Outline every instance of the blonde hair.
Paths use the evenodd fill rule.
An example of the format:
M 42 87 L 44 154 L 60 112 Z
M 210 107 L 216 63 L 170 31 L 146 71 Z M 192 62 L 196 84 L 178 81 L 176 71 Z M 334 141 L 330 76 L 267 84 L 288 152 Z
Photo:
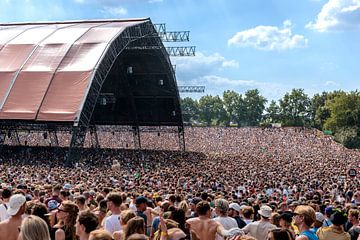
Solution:
M 45 221 L 39 217 L 32 215 L 30 215 L 22 220 L 22 223 L 20 229 L 20 234 L 19 234 L 22 240 L 49 240 L 50 238 L 49 230 L 47 225 Z
M 181 201 L 178 207 L 179 208 L 183 210 L 184 210 L 185 214 L 188 210 L 189 208 L 189 206 L 185 200 L 184 200 L 182 201 Z
M 310 227 L 315 221 L 316 220 L 316 216 L 315 211 L 312 207 L 305 205 L 299 205 L 301 206 L 297 206 L 294 212 L 295 213 L 304 216 L 304 221 L 306 225 Z
M 105 230 L 95 230 L 91 232 L 89 236 L 89 240 L 112 240 L 112 236 Z

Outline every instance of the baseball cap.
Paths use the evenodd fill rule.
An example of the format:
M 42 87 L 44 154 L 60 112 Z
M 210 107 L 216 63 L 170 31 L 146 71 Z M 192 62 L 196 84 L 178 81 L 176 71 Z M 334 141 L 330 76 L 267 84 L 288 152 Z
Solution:
M 318 212 L 315 213 L 316 219 L 316 221 L 321 222 L 323 222 L 325 219 L 324 215 L 322 213 Z
M 136 204 L 140 204 L 149 202 L 148 201 L 148 199 L 143 196 L 140 196 L 136 198 L 135 203 Z
M 50 200 L 47 205 L 49 210 L 50 211 L 54 210 L 58 208 L 60 204 L 55 200 Z
M 9 202 L 9 207 L 7 211 L 8 214 L 12 216 L 17 214 L 19 210 L 24 204 L 26 201 L 26 199 L 24 195 L 20 194 L 16 194 L 12 196 L 11 195 Z
M 240 212 L 241 208 L 239 204 L 235 203 L 231 203 L 229 206 L 229 209 L 232 209 L 238 212 Z

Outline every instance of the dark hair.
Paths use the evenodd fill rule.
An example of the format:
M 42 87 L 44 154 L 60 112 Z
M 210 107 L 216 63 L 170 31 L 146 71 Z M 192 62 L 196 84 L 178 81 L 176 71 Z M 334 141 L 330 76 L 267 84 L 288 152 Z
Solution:
M 340 226 L 346 223 L 348 218 L 347 219 L 347 214 L 342 211 L 343 210 L 337 209 L 333 209 L 334 213 L 332 214 L 330 219 L 332 223 L 336 226 Z
M 107 195 L 107 200 L 113 203 L 116 207 L 120 207 L 120 206 L 122 203 L 122 198 L 120 193 L 116 192 L 112 192 Z
M 11 197 L 12 193 L 11 190 L 10 190 L 6 188 L 4 189 L 3 190 L 2 195 L 1 193 L 2 198 L 6 198 L 6 199 Z
M 44 220 L 47 224 L 49 227 L 50 225 L 48 216 L 44 215 L 48 213 L 48 210 L 46 205 L 42 203 L 35 203 L 32 207 L 31 215 L 34 215 L 39 217 Z
M 291 232 L 287 229 L 281 229 L 277 228 L 269 231 L 272 233 L 275 240 L 293 240 L 295 239 Z
M 86 199 L 84 195 L 79 195 L 81 196 L 78 196 L 75 198 L 77 202 L 78 201 L 81 205 L 85 205 Z
M 186 218 L 185 211 L 183 209 L 177 208 L 172 212 L 172 220 L 176 221 L 179 224 L 179 228 L 184 231 L 185 229 L 185 224 Z
M 96 229 L 98 225 L 98 220 L 97 216 L 93 213 L 89 211 L 81 211 L 78 217 L 78 222 L 81 224 L 85 227 L 85 232 L 88 234 L 92 231 Z
M 203 201 L 199 202 L 196 206 L 196 213 L 199 215 L 205 215 L 209 210 L 210 212 L 210 206 L 208 202 L 206 201 Z

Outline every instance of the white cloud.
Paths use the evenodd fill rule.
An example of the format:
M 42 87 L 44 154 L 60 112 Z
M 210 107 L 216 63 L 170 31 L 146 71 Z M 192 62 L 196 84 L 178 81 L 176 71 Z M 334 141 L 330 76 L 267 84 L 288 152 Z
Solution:
M 313 22 L 309 22 L 305 27 L 311 29 L 321 32 L 336 30 L 354 29 L 358 29 L 360 26 L 360 0 L 329 0 L 322 8 L 315 21 Z
M 279 28 L 275 26 L 258 26 L 254 28 L 239 32 L 236 33 L 233 37 L 228 40 L 228 45 L 232 45 L 240 47 L 250 47 L 261 50 L 269 50 L 267 51 L 276 50 L 284 50 L 296 48 L 301 48 L 306 47 L 308 43 L 308 39 L 301 35 L 294 35 L 291 30 L 292 24 L 290 20 L 286 20 L 283 24 L 283 28 Z
M 115 17 L 119 16 L 123 16 L 127 14 L 127 9 L 122 7 L 113 7 L 105 6 L 102 11 L 105 15 L 110 14 L 110 15 Z
M 176 57 L 172 58 L 172 62 L 176 65 L 176 72 L 180 79 L 184 80 L 188 80 L 196 78 L 204 75 L 205 74 L 211 74 L 214 72 L 227 68 L 239 68 L 239 63 L 235 60 L 228 60 L 224 57 L 218 53 L 207 55 L 201 52 L 197 52 L 195 57 Z
M 325 86 L 340 86 L 340 84 L 339 84 L 334 81 L 326 81 Z
M 239 67 L 239 63 L 238 62 L 234 60 L 229 60 L 231 61 L 225 61 L 222 63 L 222 67 L 230 67 L 237 68 Z
M 159 3 L 164 1 L 162 0 L 150 0 L 147 2 L 152 3 Z

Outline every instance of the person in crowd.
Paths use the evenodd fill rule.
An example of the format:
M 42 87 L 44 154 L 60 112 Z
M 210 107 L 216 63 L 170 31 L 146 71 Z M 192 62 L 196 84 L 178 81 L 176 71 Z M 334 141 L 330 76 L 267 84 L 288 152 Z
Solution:
M 62 188 L 60 185 L 57 185 L 53 187 L 52 192 L 52 196 L 48 198 L 45 200 L 45 204 L 48 204 L 49 201 L 54 200 L 59 203 L 63 202 L 62 201 L 62 199 L 60 197 L 60 192 Z
M 255 222 L 250 223 L 243 228 L 242 230 L 247 234 L 259 240 L 266 240 L 268 235 L 268 232 L 273 229 L 277 228 L 276 226 L 270 223 L 270 218 L 272 213 L 272 209 L 268 206 L 267 205 L 263 205 L 258 212 L 260 216 L 260 220 Z
M 75 198 L 75 202 L 79 209 L 79 211 L 85 211 L 89 210 L 88 206 L 86 204 L 86 199 L 84 195 L 80 195 L 76 197 Z
M 229 204 L 227 200 L 223 199 L 218 199 L 216 200 L 215 201 L 215 212 L 217 216 L 214 220 L 221 224 L 224 228 L 224 229 L 229 230 L 233 228 L 237 228 L 238 226 L 237 221 L 233 218 L 228 216 L 229 206 Z M 222 236 L 217 235 L 216 239 L 222 239 Z
M 247 225 L 239 215 L 241 210 L 240 205 L 237 203 L 232 203 L 229 205 L 229 209 L 228 216 L 234 218 L 236 221 L 239 228 L 242 228 L 246 226 Z
M 98 219 L 96 215 L 93 213 L 89 211 L 81 211 L 78 216 L 75 227 L 76 227 L 76 234 L 79 238 L 79 240 L 88 240 L 91 232 L 97 229 L 99 222 L 98 224 Z
M 241 210 L 243 217 L 244 215 L 244 222 L 247 224 L 251 223 L 252 222 L 253 222 L 254 209 L 250 206 L 244 206 L 244 208 L 243 206 Z
M 268 234 L 267 240 L 293 240 L 295 239 L 292 233 L 288 230 L 286 229 L 276 228 L 271 230 L 270 230 Z
M 50 236 L 49 229 L 47 224 L 44 220 L 39 217 L 32 215 L 25 217 L 22 221 L 21 226 L 19 230 L 19 235 L 18 240 L 50 240 Z
M 120 231 L 115 231 L 113 234 L 113 236 L 114 240 L 122 240 L 124 235 L 124 230 L 125 228 L 126 230 L 128 221 L 136 216 L 135 212 L 131 210 L 124 210 L 126 211 L 122 211 L 120 215 L 120 222 L 121 226 L 122 226 Z
M 138 216 L 135 217 L 130 219 L 127 223 L 127 225 L 124 231 L 124 240 L 128 240 L 129 236 L 136 233 L 141 234 L 145 234 L 145 222 L 143 218 Z
M 325 216 L 320 212 L 316 212 L 315 215 L 316 216 L 315 221 L 313 225 L 313 226 L 314 227 L 309 230 L 316 234 L 317 230 L 323 226 L 323 222 L 325 221 Z
M 121 226 L 119 220 L 120 215 L 121 211 L 120 207 L 122 203 L 122 198 L 120 193 L 116 192 L 110 192 L 107 196 L 107 207 L 108 209 L 111 213 L 111 215 L 105 218 L 104 221 L 104 229 L 110 233 L 111 234 L 112 234 L 116 231 L 120 231 L 121 230 Z
M 53 226 L 53 231 L 55 231 L 55 240 L 72 240 L 76 238 L 76 232 L 75 225 L 79 210 L 78 211 L 78 206 L 74 203 L 70 201 L 63 201 L 59 207 L 58 206 L 56 216 L 58 220 L 58 223 Z
M 2 191 L 1 195 L 2 203 L 0 205 L 0 222 L 5 220 L 11 217 L 8 215 L 7 210 L 9 207 L 9 200 L 12 194 L 12 191 L 10 189 L 6 188 Z
M 101 229 L 97 229 L 99 230 L 95 230 L 91 232 L 90 232 L 89 236 L 89 240 L 113 240 L 111 235 L 108 231 Z
M 318 240 L 318 238 L 310 229 L 313 223 L 315 222 L 316 218 L 315 210 L 312 207 L 304 205 L 300 205 L 298 206 L 297 206 L 293 214 L 293 219 L 294 223 L 298 229 L 299 231 L 299 236 L 296 237 L 296 240 Z
M 348 218 L 346 213 L 339 209 L 333 209 L 333 213 L 330 218 L 330 219 L 332 223 L 333 224 L 328 227 L 323 227 L 318 230 L 316 234 L 318 236 L 319 240 L 334 240 L 332 239 L 341 240 L 349 240 L 351 239 L 350 234 L 344 231 L 344 227 L 343 226 L 347 221 Z
M 348 215 L 348 220 L 352 225 L 352 226 L 348 231 L 351 237 L 351 240 L 357 240 L 357 239 L 359 236 L 360 232 L 359 215 L 359 210 L 357 209 L 350 209 Z
M 15 194 L 10 197 L 7 212 L 7 214 L 11 217 L 1 222 L 0 223 L 0 240 L 17 240 L 19 235 L 18 228 L 20 227 L 22 220 L 23 215 L 25 211 L 26 205 L 26 199 L 24 195 L 22 194 Z
M 193 218 L 188 219 L 186 222 L 191 233 L 192 239 L 205 239 L 214 240 L 217 233 L 222 237 L 226 237 L 231 236 L 232 232 L 225 230 L 223 226 L 218 222 L 210 218 L 211 216 L 211 211 L 210 204 L 206 201 L 200 201 L 196 206 L 196 211 L 199 217 Z M 237 232 L 240 234 L 242 232 Z

